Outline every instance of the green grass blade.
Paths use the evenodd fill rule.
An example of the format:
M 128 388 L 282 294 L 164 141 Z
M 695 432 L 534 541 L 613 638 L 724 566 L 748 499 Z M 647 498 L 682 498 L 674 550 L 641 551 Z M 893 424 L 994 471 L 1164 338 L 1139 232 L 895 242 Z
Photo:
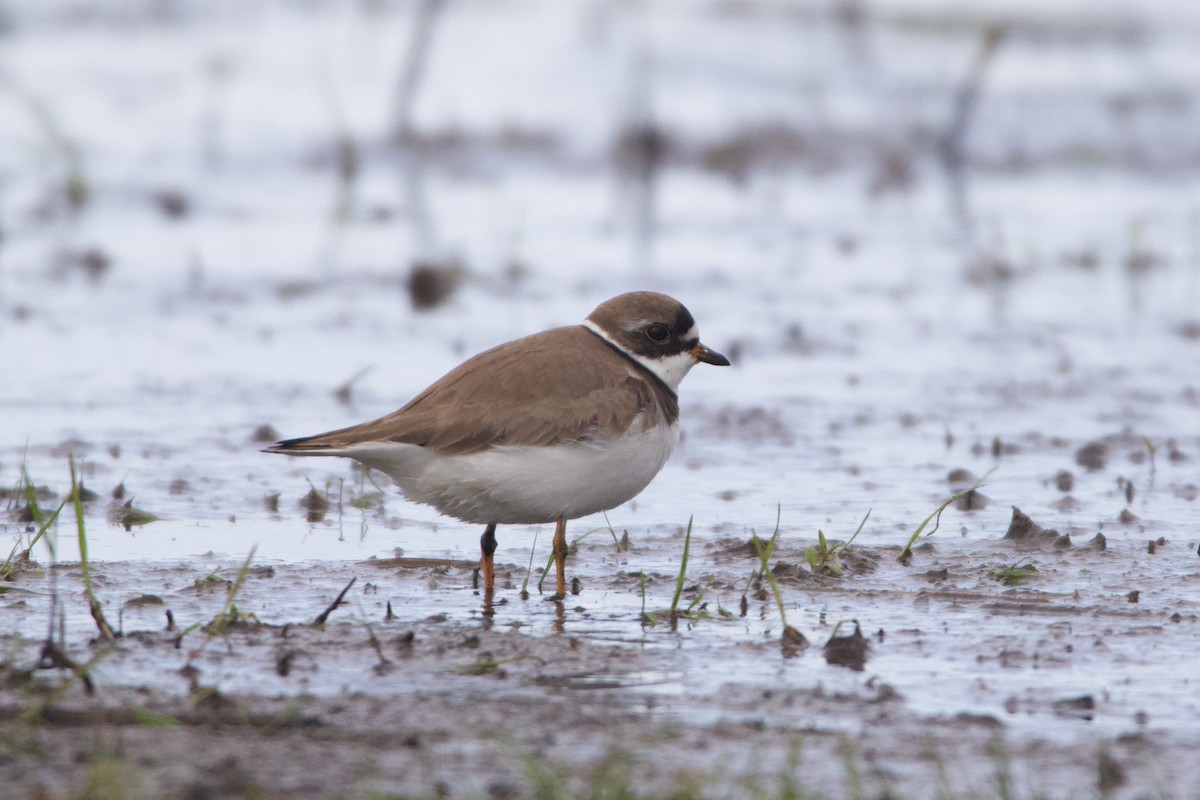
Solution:
M 900 562 L 904 562 L 911 557 L 911 547 L 922 534 L 929 523 L 936 520 L 934 527 L 927 535 L 932 535 L 937 529 L 940 524 L 940 517 L 944 510 L 959 499 L 983 486 L 988 477 L 994 472 L 996 467 L 989 471 L 972 486 L 957 493 L 948 498 L 923 520 L 911 536 L 903 548 L 899 557 Z
M 864 517 L 860 522 L 854 534 L 842 545 L 842 549 L 848 548 L 856 538 L 860 534 L 869 518 L 873 510 L 869 508 Z
M 530 554 L 529 561 L 527 567 L 527 573 L 523 581 L 520 593 L 521 599 L 528 599 L 529 595 L 528 589 L 528 585 L 532 569 L 532 565 L 536 549 L 536 545 L 538 536 L 537 532 L 535 532 Z M 539 580 L 539 591 L 540 593 L 541 582 Z
M 684 586 L 690 547 L 690 540 L 693 522 L 693 517 L 689 517 L 689 521 L 686 529 L 684 545 L 679 574 L 677 578 L 675 590 L 671 604 L 670 611 L 673 616 L 676 614 L 678 603 Z
M 115 639 L 115 634 L 104 616 L 101 605 L 94 593 L 91 581 L 84 513 L 81 496 L 81 483 L 77 478 L 75 462 L 73 456 L 69 456 L 69 463 L 71 482 L 71 495 L 77 522 L 77 531 L 83 582 L 91 613 L 99 631 L 101 638 L 109 640 Z

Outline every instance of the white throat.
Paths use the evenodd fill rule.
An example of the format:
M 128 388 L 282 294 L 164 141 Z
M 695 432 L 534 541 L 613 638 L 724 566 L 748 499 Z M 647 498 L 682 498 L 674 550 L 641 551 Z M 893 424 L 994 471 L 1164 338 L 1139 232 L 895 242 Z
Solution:
M 586 320 L 582 323 L 586 328 L 650 371 L 663 381 L 672 391 L 677 393 L 680 382 L 698 361 L 687 351 L 660 358 L 650 358 L 631 352 L 616 342 L 591 320 Z

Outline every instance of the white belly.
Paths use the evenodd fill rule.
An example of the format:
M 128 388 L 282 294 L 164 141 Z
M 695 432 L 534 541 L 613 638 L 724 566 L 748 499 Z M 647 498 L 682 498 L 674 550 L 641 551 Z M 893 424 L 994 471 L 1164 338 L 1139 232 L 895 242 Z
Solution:
M 390 475 L 408 499 L 433 506 L 445 514 L 471 523 L 522 524 L 548 523 L 562 517 L 573 519 L 616 507 L 638 495 L 662 468 L 678 440 L 678 427 L 672 424 L 613 439 L 541 447 L 525 446 L 500 446 L 468 455 L 441 456 L 415 445 L 374 443 L 338 452 Z

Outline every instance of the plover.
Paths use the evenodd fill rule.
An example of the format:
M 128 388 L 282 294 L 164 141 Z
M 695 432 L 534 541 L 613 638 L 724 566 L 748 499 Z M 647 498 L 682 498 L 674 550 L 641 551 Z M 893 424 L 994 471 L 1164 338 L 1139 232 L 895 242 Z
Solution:
M 407 498 L 465 522 L 486 525 L 481 541 L 481 572 L 487 598 L 493 590 L 496 525 L 555 523 L 556 598 L 565 597 L 566 521 L 622 505 L 640 493 L 661 470 L 679 437 L 677 387 L 689 370 L 698 362 L 727 367 L 730 360 L 702 344 L 692 314 L 674 298 L 654 292 L 632 292 L 615 297 L 599 305 L 582 324 L 551 329 L 497 346 L 462 363 L 399 410 L 380 419 L 318 435 L 280 441 L 265 451 L 290 455 L 349 457 L 390 476 Z

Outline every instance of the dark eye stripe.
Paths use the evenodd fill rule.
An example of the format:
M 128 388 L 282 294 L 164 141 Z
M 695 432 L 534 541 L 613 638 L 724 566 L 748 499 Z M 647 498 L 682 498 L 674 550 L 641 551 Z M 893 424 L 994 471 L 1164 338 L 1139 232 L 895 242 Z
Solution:
M 646 328 L 646 335 L 653 341 L 662 343 L 670 337 L 670 331 L 666 325 L 657 323 L 651 325 Z

